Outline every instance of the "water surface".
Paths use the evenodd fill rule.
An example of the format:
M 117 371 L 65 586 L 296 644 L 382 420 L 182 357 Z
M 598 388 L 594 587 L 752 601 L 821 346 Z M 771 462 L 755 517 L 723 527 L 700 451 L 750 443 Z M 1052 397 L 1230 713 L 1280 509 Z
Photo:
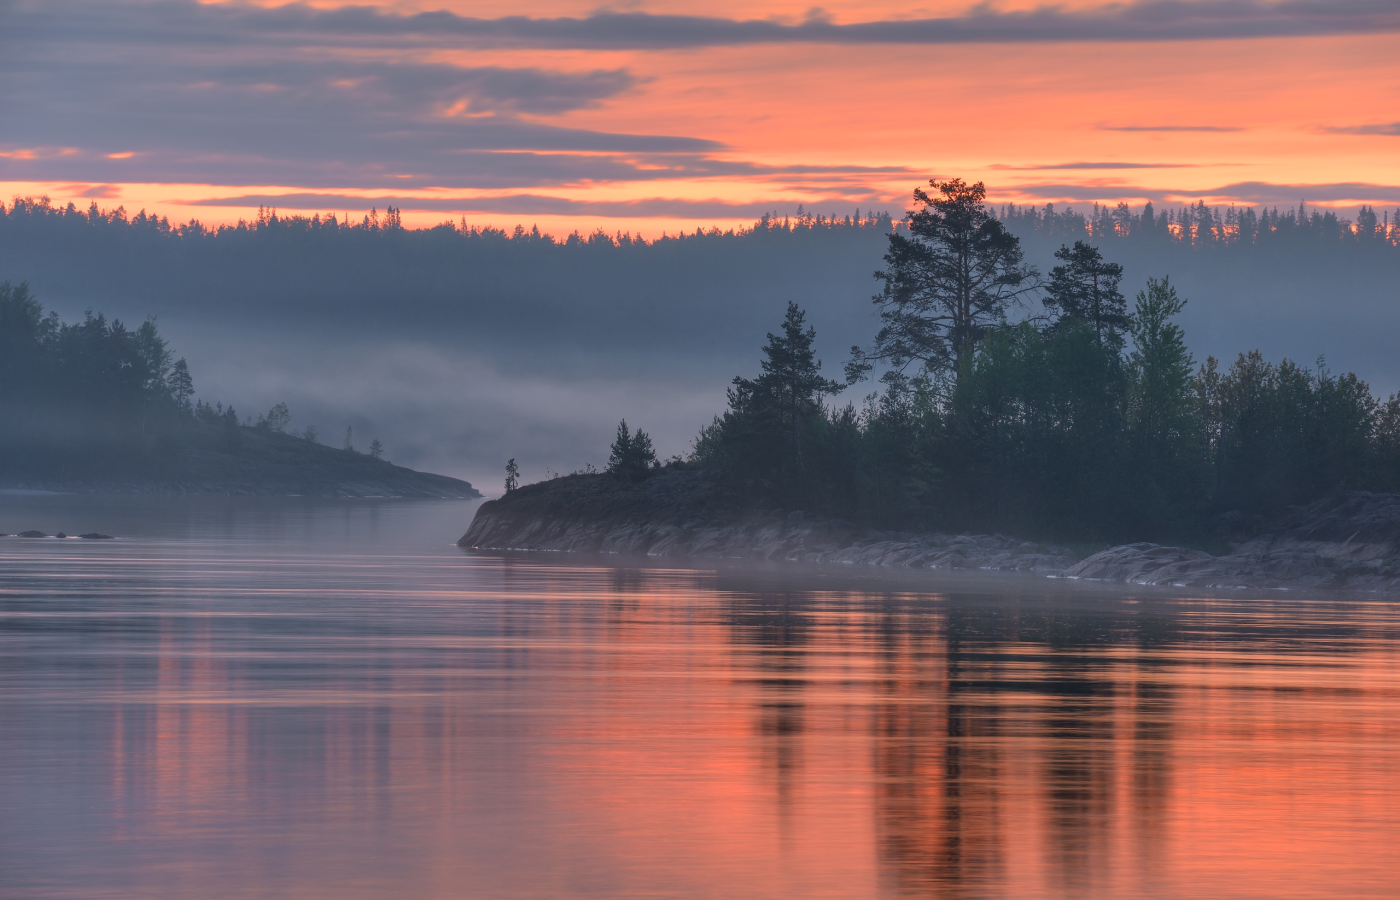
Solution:
M 0 898 L 725 898 L 914 897 L 945 898 L 1395 898 L 1400 885 L 1400 611 L 1384 601 L 1133 593 L 1026 577 L 965 577 L 793 567 L 690 567 L 657 561 L 470 554 L 453 547 L 475 505 L 464 502 L 107 499 L 0 495 L 0 531 L 109 531 L 114 542 L 0 539 Z

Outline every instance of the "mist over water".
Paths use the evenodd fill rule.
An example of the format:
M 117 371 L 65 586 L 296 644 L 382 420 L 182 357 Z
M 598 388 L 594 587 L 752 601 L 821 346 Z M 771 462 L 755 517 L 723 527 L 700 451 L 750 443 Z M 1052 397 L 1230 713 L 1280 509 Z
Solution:
M 673 561 L 475 555 L 450 546 L 469 521 L 475 502 L 165 499 L 0 495 L 0 531 L 102 529 L 120 536 L 113 542 L 0 539 L 0 895 L 17 898 L 450 897 L 1393 897 L 1400 888 L 1393 861 L 1400 830 L 1400 785 L 1392 755 L 1400 734 L 1400 611 L 1385 603 L 1291 596 L 1173 596 L 1030 578 L 800 567 L 692 567 Z
M 349 425 L 361 450 L 377 437 L 396 463 L 466 478 L 493 495 L 506 458 L 516 457 L 526 481 L 605 462 L 615 426 L 622 417 L 651 433 L 661 457 L 687 453 L 700 427 L 725 408 L 725 390 L 734 375 L 753 376 L 765 334 L 777 328 L 789 300 L 805 307 L 827 375 L 837 378 L 853 344 L 869 344 L 878 326 L 870 301 L 885 245 L 884 225 L 845 226 L 616 245 L 610 240 L 571 245 L 466 239 L 452 230 L 308 236 L 273 228 L 218 238 L 182 239 L 93 231 L 84 220 L 68 231 L 13 215 L 0 247 L 0 278 L 28 279 L 41 302 L 72 320 L 91 308 L 136 323 L 153 314 L 174 348 L 189 359 L 199 397 L 234 405 L 244 417 L 288 402 L 296 429 L 315 424 L 323 442 L 339 446 Z M 1322 355 L 1334 371 L 1355 370 L 1381 397 L 1400 387 L 1400 366 L 1389 344 L 1400 328 L 1400 269 L 1393 247 L 1192 248 L 1178 244 L 1111 239 L 1100 243 L 1106 259 L 1125 264 L 1124 292 L 1131 297 L 1152 277 L 1168 275 L 1189 303 L 1180 318 L 1198 362 L 1214 353 L 1226 367 L 1238 352 L 1259 348 L 1272 360 L 1287 356 L 1311 366 Z M 1026 260 L 1047 272 L 1066 234 L 1023 231 Z M 836 401 L 859 403 L 877 384 L 848 388 Z

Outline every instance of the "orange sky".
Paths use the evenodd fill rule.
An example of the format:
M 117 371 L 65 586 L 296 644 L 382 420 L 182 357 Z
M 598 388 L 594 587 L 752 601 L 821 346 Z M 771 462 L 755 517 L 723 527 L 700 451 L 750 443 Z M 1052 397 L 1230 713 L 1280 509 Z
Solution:
M 266 202 L 285 212 L 349 212 L 354 219 L 373 206 L 400 205 L 408 225 L 453 220 L 508 226 L 521 222 L 557 232 L 598 228 L 656 232 L 749 223 L 763 207 L 789 214 L 800 203 L 821 212 L 901 208 L 912 186 L 931 176 L 986 180 L 995 200 L 1025 202 L 1195 202 L 1390 206 L 1400 203 L 1400 140 L 1394 120 L 1400 92 L 1394 33 L 1191 40 L 943 43 L 741 43 L 723 46 L 588 48 L 332 39 L 249 44 L 249 49 L 169 45 L 181 68 L 155 74 L 150 84 L 217 89 L 228 70 L 253 79 L 220 121 L 257 131 L 267 104 L 296 91 L 281 74 L 288 66 L 333 66 L 350 74 L 333 82 L 354 93 L 389 71 L 544 71 L 557 80 L 602 78 L 593 99 L 537 108 L 494 93 L 489 103 L 442 88 L 414 115 L 392 124 L 392 141 L 369 162 L 385 177 L 367 182 L 364 165 L 313 165 L 286 130 L 269 118 L 255 173 L 230 179 L 227 162 L 204 147 L 169 166 L 151 161 L 182 137 L 179 114 L 123 137 L 112 128 L 44 133 L 13 129 L 0 145 L 0 176 L 9 195 L 47 195 L 60 202 L 154 210 L 175 220 L 236 221 Z M 411 152 L 417 129 L 463 125 L 545 127 L 712 142 L 698 167 L 627 150 L 492 146 L 491 166 L 558 152 L 573 169 L 550 176 L 477 178 L 482 156 L 425 169 Z M 800 22 L 808 15 L 801 4 L 622 3 L 614 12 Z M 895 6 L 891 11 L 843 2 L 820 12 L 836 24 L 958 16 L 967 7 L 950 3 Z M 445 9 L 481 20 L 520 14 L 513 3 L 430 3 L 381 5 L 383 11 Z M 137 117 L 157 114 L 162 97 L 136 79 L 121 99 Z M 596 6 L 555 0 L 530 7 L 532 17 L 587 17 Z M 415 102 L 412 82 L 386 104 Z M 593 171 L 588 155 L 612 165 L 626 171 Z M 58 45 L 77 53 L 82 40 L 63 37 Z M 156 39 L 131 39 L 133 55 Z M 383 67 L 357 78 L 353 66 Z M 120 61 L 121 44 L 102 46 Z M 997 4 L 1002 13 L 1032 4 Z M 665 179 L 645 174 L 669 166 Z M 222 66 L 199 71 L 206 58 Z

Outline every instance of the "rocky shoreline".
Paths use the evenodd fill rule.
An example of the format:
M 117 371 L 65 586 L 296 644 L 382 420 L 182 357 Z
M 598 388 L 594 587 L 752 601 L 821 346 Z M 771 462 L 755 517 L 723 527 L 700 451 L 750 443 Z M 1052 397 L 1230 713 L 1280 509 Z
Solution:
M 1192 549 L 1147 543 L 1120 545 L 1083 558 L 1067 549 L 998 535 L 913 534 L 877 531 L 842 522 L 812 519 L 802 513 L 756 512 L 736 514 L 721 503 L 706 472 L 667 471 L 638 484 L 625 484 L 601 475 L 571 476 L 528 486 L 482 505 L 458 546 L 476 549 L 635 554 L 664 557 L 723 558 L 941 569 L 973 569 L 1024 572 L 1067 579 L 1208 589 L 1325 589 L 1400 594 L 1400 495 L 1357 492 L 1297 510 L 1219 556 Z

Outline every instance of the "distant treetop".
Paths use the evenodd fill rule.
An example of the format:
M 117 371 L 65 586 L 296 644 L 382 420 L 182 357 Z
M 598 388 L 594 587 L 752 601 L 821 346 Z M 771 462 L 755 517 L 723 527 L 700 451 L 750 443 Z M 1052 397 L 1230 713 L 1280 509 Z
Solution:
M 800 205 L 794 215 L 766 212 L 750 226 L 723 230 L 716 227 L 664 235 L 651 240 L 621 230 L 610 234 L 600 228 L 586 234 L 576 231 L 560 237 L 518 224 L 511 230 L 448 220 L 432 227 L 405 229 L 399 208 L 373 209 L 355 221 L 347 214 L 282 215 L 274 208 L 261 207 L 255 219 L 211 228 L 194 219 L 182 224 L 141 211 L 132 216 L 122 207 L 101 210 L 93 200 L 85 211 L 74 204 L 55 205 L 45 196 L 16 198 L 8 206 L 0 201 L 0 229 L 85 228 L 132 237 L 163 238 L 179 242 L 303 236 L 336 239 L 396 236 L 403 240 L 458 240 L 498 245 L 549 246 L 563 248 L 642 248 L 696 240 L 757 239 L 772 236 L 810 236 L 899 231 L 908 227 L 887 212 L 857 209 L 846 215 L 812 213 Z M 1043 207 L 1007 204 L 996 209 L 997 218 L 1017 234 L 1037 233 L 1072 241 L 1077 239 L 1144 238 L 1201 246 L 1271 243 L 1286 240 L 1317 243 L 1366 242 L 1400 248 L 1400 209 L 1379 211 L 1364 205 L 1353 221 L 1329 209 L 1311 208 L 1304 202 L 1294 209 L 1260 207 L 1211 207 L 1200 201 L 1195 205 L 1158 209 L 1150 202 L 1139 208 L 1094 204 L 1087 214 L 1048 202 Z

